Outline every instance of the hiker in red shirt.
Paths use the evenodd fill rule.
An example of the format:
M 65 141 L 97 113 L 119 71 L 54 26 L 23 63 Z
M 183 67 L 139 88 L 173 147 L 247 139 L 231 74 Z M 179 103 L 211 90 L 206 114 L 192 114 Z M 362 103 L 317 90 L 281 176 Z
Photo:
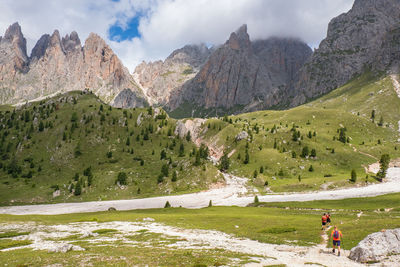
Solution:
M 331 216 L 329 212 L 326 214 L 327 220 L 327 225 L 330 225 L 331 221 L 331 217 L 330 219 Z
M 327 222 L 327 217 L 325 213 L 324 213 L 322 217 L 322 230 L 326 230 L 325 229 Z
M 342 237 L 342 234 L 340 230 L 335 226 L 334 225 L 334 229 L 331 234 L 331 238 L 333 238 L 333 253 L 335 253 L 335 248 L 337 245 L 338 249 L 338 256 L 340 256 L 340 245 Z

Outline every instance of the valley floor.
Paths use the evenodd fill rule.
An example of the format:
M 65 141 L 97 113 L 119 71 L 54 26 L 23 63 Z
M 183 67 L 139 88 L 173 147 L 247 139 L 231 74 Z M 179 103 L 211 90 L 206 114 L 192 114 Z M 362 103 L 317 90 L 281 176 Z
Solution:
M 173 207 L 196 208 L 207 207 L 211 199 L 213 205 L 220 206 L 246 206 L 254 201 L 254 196 L 257 192 L 250 192 L 246 186 L 247 179 L 238 177 L 228 174 L 224 174 L 227 185 L 220 185 L 220 187 L 197 193 L 189 194 L 138 199 L 106 201 L 99 201 L 75 203 L 67 203 L 35 205 L 0 207 L 0 214 L 8 214 L 21 215 L 36 214 L 49 215 L 88 212 L 104 211 L 110 208 L 114 208 L 118 210 L 125 210 L 163 208 L 167 200 Z M 260 202 L 278 202 L 301 201 L 324 200 L 331 200 L 351 198 L 369 197 L 400 192 L 400 168 L 388 168 L 387 181 L 383 183 L 369 185 L 364 187 L 358 187 L 342 189 L 303 193 L 271 194 L 262 196 L 258 196 Z
M 41 225 L 25 223 L 15 224 L 0 224 L 0 231 L 22 230 L 32 232 L 26 236 L 21 236 L 21 240 L 32 240 L 32 244 L 21 247 L 15 247 L 3 250 L 4 253 L 22 249 L 47 250 L 54 252 L 62 252 L 62 250 L 70 249 L 74 251 L 82 251 L 87 250 L 78 244 L 82 244 L 87 249 L 88 245 L 92 247 L 101 246 L 108 243 L 118 243 L 122 246 L 129 247 L 152 246 L 156 249 L 160 246 L 170 249 L 190 251 L 219 250 L 237 253 L 238 257 L 229 258 L 229 265 L 259 266 L 285 264 L 289 266 L 365 266 L 347 258 L 349 251 L 341 251 L 343 256 L 339 257 L 331 253 L 331 249 L 326 247 L 327 238 L 320 244 L 311 247 L 267 244 L 245 238 L 238 238 L 219 231 L 179 228 L 157 223 L 151 218 L 144 218 L 143 222 L 129 222 L 117 221 L 101 223 L 95 222 L 82 222 L 53 225 Z M 385 260 L 386 264 L 391 264 L 400 259 L 395 256 Z

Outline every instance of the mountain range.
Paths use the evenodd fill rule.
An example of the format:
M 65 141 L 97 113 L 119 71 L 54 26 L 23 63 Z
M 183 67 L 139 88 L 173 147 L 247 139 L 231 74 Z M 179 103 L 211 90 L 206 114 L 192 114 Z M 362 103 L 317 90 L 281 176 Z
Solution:
M 264 40 L 251 40 L 245 24 L 231 34 L 225 43 L 210 48 L 203 44 L 197 45 L 188 45 L 174 51 L 164 61 L 142 62 L 131 74 L 102 38 L 92 32 L 82 47 L 78 34 L 74 32 L 62 38 L 56 29 L 52 35 L 46 34 L 42 36 L 34 47 L 30 56 L 27 55 L 26 42 L 18 23 L 11 25 L 0 39 L 0 104 L 16 104 L 68 91 L 89 89 L 105 102 L 117 107 L 142 107 L 147 105 L 162 106 L 176 117 L 220 115 L 226 113 L 238 113 L 266 109 L 279 109 L 299 105 L 329 92 L 368 70 L 376 72 L 386 71 L 397 73 L 400 60 L 400 2 L 396 0 L 355 0 L 351 10 L 331 20 L 328 27 L 327 36 L 314 51 L 304 42 L 295 38 L 270 37 Z

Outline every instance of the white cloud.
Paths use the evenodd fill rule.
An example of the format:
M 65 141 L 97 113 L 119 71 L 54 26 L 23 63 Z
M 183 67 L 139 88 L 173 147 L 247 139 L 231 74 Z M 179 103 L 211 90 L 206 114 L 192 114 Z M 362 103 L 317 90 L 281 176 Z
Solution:
M 221 44 L 228 38 L 230 33 L 244 23 L 248 23 L 248 31 L 252 39 L 266 38 L 270 36 L 282 36 L 299 37 L 310 45 L 316 47 L 325 36 L 328 22 L 334 17 L 350 9 L 354 0 L 199 0 L 150 0 L 146 1 L 136 0 L 122 0 L 116 3 L 109 0 L 26 0 L 22 1 L 8 0 L 1 0 L 0 5 L 0 32 L 4 32 L 9 25 L 16 21 L 20 23 L 24 34 L 28 41 L 29 52 L 43 33 L 51 33 L 57 28 L 62 36 L 76 29 L 83 43 L 91 31 L 95 32 L 107 40 L 110 45 L 128 68 L 132 71 L 141 60 L 153 60 L 165 58 L 175 49 L 187 44 L 204 42 L 214 44 Z M 142 37 L 119 42 L 109 40 L 107 35 L 109 27 L 117 22 L 123 28 L 127 28 L 127 22 L 133 15 L 143 12 L 147 15 L 140 20 L 139 30 Z

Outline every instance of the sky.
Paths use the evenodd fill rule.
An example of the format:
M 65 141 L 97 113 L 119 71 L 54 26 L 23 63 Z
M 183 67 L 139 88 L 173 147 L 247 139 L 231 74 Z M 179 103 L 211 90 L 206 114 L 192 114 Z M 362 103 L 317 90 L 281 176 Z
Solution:
M 78 34 L 83 44 L 90 32 L 94 32 L 102 36 L 131 72 L 142 60 L 149 61 L 164 59 L 174 50 L 189 44 L 205 43 L 209 45 L 216 45 L 224 43 L 231 33 L 244 24 L 248 24 L 248 32 L 252 40 L 267 38 L 273 36 L 299 38 L 308 44 L 313 48 L 317 48 L 320 42 L 326 35 L 328 24 L 331 19 L 349 10 L 355 0 L 196 0 L 0 0 L 0 36 L 4 34 L 8 26 L 15 22 L 19 22 L 27 42 L 28 54 L 42 34 L 51 33 L 57 28 L 63 36 L 75 30 Z

